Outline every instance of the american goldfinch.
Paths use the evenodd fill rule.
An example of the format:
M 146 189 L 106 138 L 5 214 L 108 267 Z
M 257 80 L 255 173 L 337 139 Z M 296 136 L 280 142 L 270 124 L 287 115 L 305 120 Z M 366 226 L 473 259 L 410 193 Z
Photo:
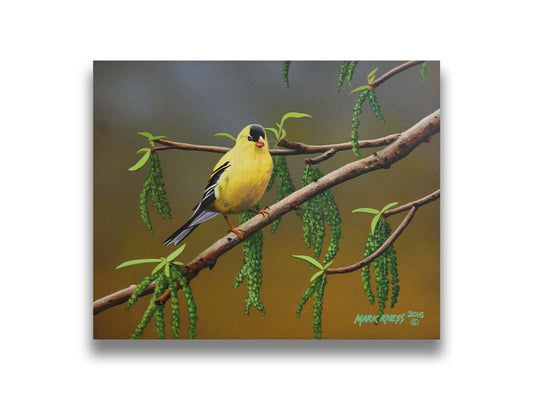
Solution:
M 260 199 L 264 193 L 272 172 L 273 165 L 264 128 L 259 125 L 253 124 L 247 126 L 239 133 L 234 147 L 223 156 L 214 167 L 200 203 L 195 207 L 192 217 L 180 228 L 167 239 L 164 244 L 178 244 L 202 223 L 214 217 L 219 213 L 223 215 L 230 227 L 230 231 L 234 233 L 242 239 L 243 235 L 239 229 L 234 228 L 227 216 L 229 214 L 237 214 L 251 209 Z M 254 212 L 260 214 L 269 214 L 264 210 Z

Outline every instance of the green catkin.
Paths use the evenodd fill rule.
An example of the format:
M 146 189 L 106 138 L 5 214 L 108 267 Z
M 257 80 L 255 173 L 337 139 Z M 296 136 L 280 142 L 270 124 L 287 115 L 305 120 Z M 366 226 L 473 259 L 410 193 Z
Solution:
M 377 98 L 374 89 L 369 89 L 368 92 L 368 97 L 370 106 L 376 117 L 380 122 L 384 123 L 386 121 L 385 120 L 380 107 L 377 101 Z
M 350 85 L 352 85 L 352 82 L 355 68 L 358 62 L 359 61 L 350 61 L 348 66 L 347 79 Z
M 269 181 L 267 185 L 266 191 L 269 191 L 273 186 L 275 182 L 276 178 L 278 174 L 277 164 L 276 161 L 278 156 L 275 156 L 273 159 L 273 168 Z
M 165 330 L 164 309 L 164 305 L 159 305 L 155 304 L 155 322 L 157 335 L 159 339 L 165 339 Z M 164 291 L 167 286 L 166 278 L 165 278 L 164 274 L 160 274 L 156 282 L 156 288 L 154 292 L 156 298 L 163 294 Z
M 322 212 L 323 204 L 321 195 L 318 195 L 303 203 L 301 208 L 303 224 L 302 228 L 305 243 L 307 247 L 313 247 L 314 256 L 317 260 L 320 256 L 325 230 Z M 308 164 L 304 170 L 301 183 L 302 187 L 306 186 L 317 180 L 321 175 L 318 169 L 315 168 Z
M 262 263 L 263 241 L 263 235 L 261 230 L 252 235 L 243 242 L 243 264 L 240 271 L 235 280 L 234 285 L 235 290 L 246 278 L 248 294 L 246 299 L 244 311 L 246 315 L 249 315 L 251 306 L 253 306 L 265 316 L 265 309 L 260 298 L 260 291 L 262 283 Z M 246 211 L 240 215 L 240 225 L 256 215 L 251 211 Z M 252 209 L 257 211 L 261 208 L 257 203 Z
M 334 197 L 331 191 L 327 189 L 322 195 L 325 199 L 325 206 L 324 210 L 325 214 L 325 220 L 331 228 L 331 232 L 330 243 L 326 252 L 324 263 L 326 263 L 333 260 L 339 249 L 339 244 L 341 236 L 341 230 L 340 226 L 342 221 L 341 220 L 339 211 L 334 199 Z
M 340 91 L 348 73 L 349 65 L 350 65 L 350 61 L 345 61 L 341 66 L 339 71 L 337 83 L 337 92 L 341 92 Z
M 372 289 L 371 284 L 370 265 L 366 264 L 362 269 L 361 277 L 363 285 L 364 290 L 368 300 L 369 300 L 370 304 L 375 304 L 375 298 Z M 374 246 L 375 241 L 373 236 L 371 233 L 367 236 L 363 258 L 365 258 L 369 256 L 375 251 Z
M 153 234 L 153 229 L 151 223 L 148 210 L 148 195 L 150 190 L 151 182 L 148 177 L 144 183 L 141 191 L 139 203 L 141 219 L 145 224 L 149 232 Z
M 397 302 L 400 290 L 396 254 L 392 244 L 382 254 L 373 261 L 373 267 L 376 283 L 376 295 L 375 298 L 371 286 L 371 280 L 370 265 L 367 265 L 362 268 L 361 278 L 366 295 L 370 303 L 373 305 L 377 297 L 379 308 L 379 320 L 384 312 L 389 293 L 389 288 L 392 287 L 391 292 L 391 309 Z M 391 234 L 391 228 L 387 220 L 381 217 L 375 228 L 374 234 L 370 233 L 367 237 L 363 259 L 369 256 L 381 247 Z
M 134 304 L 154 279 L 152 275 L 148 275 L 150 276 L 145 277 L 136 287 L 129 299 L 126 305 L 126 311 L 129 311 L 130 307 Z
M 171 211 L 170 206 L 166 199 L 166 194 L 165 185 L 163 181 L 163 175 L 160 163 L 158 154 L 154 152 L 150 155 L 151 173 L 151 193 L 150 191 L 153 206 L 158 212 L 162 218 L 171 218 Z
M 291 62 L 292 61 L 283 61 L 282 64 L 282 75 L 283 81 L 286 87 L 289 87 L 289 70 Z
M 387 264 L 390 272 L 392 289 L 391 296 L 391 308 L 393 308 L 397 302 L 399 294 L 400 289 L 399 282 L 399 275 L 397 267 L 397 263 L 396 254 L 394 249 L 392 245 L 387 249 L 387 255 L 386 253 L 387 260 Z
M 359 117 L 362 112 L 362 107 L 365 101 L 369 94 L 370 89 L 364 89 L 360 94 L 354 106 L 353 112 L 352 123 L 351 136 L 352 148 L 353 152 L 356 157 L 360 157 L 359 146 L 359 135 L 358 130 L 360 122 Z
M 423 62 L 421 66 L 420 73 L 423 83 L 427 83 L 427 68 L 428 64 L 426 60 L 425 62 Z
M 153 304 L 152 301 L 151 301 L 144 314 L 141 320 L 137 326 L 134 330 L 131 336 L 131 339 L 139 339 L 142 335 L 146 326 L 147 326 L 151 319 L 155 311 L 155 301 Z
M 274 160 L 275 167 L 279 178 L 279 180 L 276 197 L 276 201 L 279 201 L 286 197 L 295 191 L 295 187 L 292 181 L 288 167 L 286 158 L 281 156 L 276 156 Z M 275 233 L 281 222 L 281 217 L 275 220 L 272 225 L 272 233 Z
M 297 317 L 300 317 L 302 312 L 303 308 L 307 302 L 312 296 L 315 292 L 318 284 L 319 284 L 320 280 L 316 279 L 304 292 L 299 302 L 296 313 Z
M 376 278 L 376 295 L 379 307 L 379 313 L 378 322 L 384 313 L 389 292 L 389 283 L 388 274 L 389 270 L 386 252 L 375 259 L 374 264 L 374 270 Z M 377 242 L 376 249 L 380 247 L 387 239 L 391 234 L 390 226 L 386 220 L 382 218 L 380 218 L 376 226 L 374 234 Z
M 316 280 L 320 282 L 319 283 L 316 290 L 315 295 L 313 307 L 313 327 L 314 335 L 315 339 L 322 339 L 322 321 L 323 303 L 323 299 L 327 282 L 327 277 L 324 273 Z
M 150 156 L 150 169 L 141 191 L 139 203 L 141 218 L 147 227 L 150 233 L 153 233 L 153 229 L 150 220 L 148 208 L 148 198 L 150 197 L 153 206 L 163 219 L 172 217 L 170 206 L 166 198 L 166 194 L 165 185 L 163 181 L 163 175 L 158 154 L 154 152 Z
M 180 321 L 179 301 L 177 284 L 174 278 L 170 278 L 168 286 L 171 294 L 171 301 L 170 305 L 171 309 L 171 333 L 173 338 L 176 339 L 179 337 Z M 173 265 L 171 268 L 175 268 Z
M 131 336 L 132 339 L 139 339 L 143 334 L 144 330 L 150 321 L 155 312 L 156 314 L 156 327 L 158 335 L 161 339 L 160 333 L 161 323 L 160 319 L 161 317 L 160 311 L 158 311 L 157 307 L 163 307 L 156 305 L 156 299 L 163 294 L 166 286 L 166 281 L 162 272 L 156 279 L 156 286 L 153 294 L 149 304 L 141 320 L 137 326 L 134 330 Z M 162 334 L 164 339 L 164 317 L 162 323 L 163 328 L 163 332 Z
M 197 310 L 192 291 L 185 277 L 179 268 L 173 268 L 172 271 L 173 278 L 177 279 L 181 286 L 187 301 L 187 308 L 189 319 L 189 339 L 194 339 L 196 336 L 196 326 L 198 318 L 197 314 Z
M 325 233 L 325 222 L 331 227 L 330 243 L 326 253 L 325 262 L 331 261 L 338 252 L 341 230 L 340 226 L 341 221 L 338 209 L 331 191 L 328 190 L 323 193 L 314 197 L 303 204 L 301 208 L 301 215 L 303 223 L 302 228 L 304 240 L 307 247 L 312 247 L 314 252 L 314 256 L 317 260 L 321 254 Z M 310 184 L 323 176 L 320 170 L 308 164 L 304 170 L 301 182 L 302 187 Z

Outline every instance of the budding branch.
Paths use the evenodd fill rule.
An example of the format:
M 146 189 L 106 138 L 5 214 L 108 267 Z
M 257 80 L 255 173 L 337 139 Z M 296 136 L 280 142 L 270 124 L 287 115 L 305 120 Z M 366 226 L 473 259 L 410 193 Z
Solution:
M 387 147 L 364 158 L 347 164 L 325 175 L 316 181 L 296 191 L 269 207 L 270 216 L 257 215 L 238 227 L 245 232 L 243 240 L 232 233 L 227 234 L 201 253 L 187 265 L 183 267 L 184 274 L 189 281 L 205 268 L 213 268 L 218 258 L 247 238 L 285 214 L 300 207 L 306 201 L 333 187 L 346 181 L 376 170 L 387 169 L 400 160 L 407 156 L 422 143 L 428 142 L 431 137 L 440 131 L 440 109 L 427 116 L 404 132 L 394 135 L 395 137 Z M 93 313 L 95 314 L 127 301 L 137 285 L 130 286 L 97 300 L 93 304 Z M 155 287 L 154 282 L 144 291 L 143 296 L 152 293 Z M 406 227 L 416 210 L 416 206 L 412 206 L 409 219 L 405 225 Z M 301 151 L 297 149 L 285 149 L 289 151 Z M 158 299 L 164 303 L 164 295 Z M 330 149 L 331 145 L 326 149 L 322 148 L 319 152 Z M 388 215 L 392 214 L 394 210 L 389 210 Z M 205 145 L 201 151 L 210 151 L 205 149 Z
M 387 250 L 401 234 L 413 218 L 418 208 L 423 205 L 436 200 L 440 197 L 440 189 L 425 197 L 397 208 L 393 209 L 383 213 L 382 216 L 386 218 L 391 215 L 396 214 L 408 210 L 409 212 L 397 228 L 377 250 L 366 258 L 355 264 L 346 267 L 329 269 L 324 272 L 327 274 L 341 274 L 355 271 L 369 264 Z

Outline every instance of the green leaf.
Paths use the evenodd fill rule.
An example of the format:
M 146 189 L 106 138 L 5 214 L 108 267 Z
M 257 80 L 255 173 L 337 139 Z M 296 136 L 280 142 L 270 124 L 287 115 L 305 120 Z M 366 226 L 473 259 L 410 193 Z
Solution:
M 312 116 L 308 114 L 296 112 L 288 112 L 290 113 L 286 113 L 282 118 L 280 124 L 280 126 L 283 126 L 286 120 L 290 118 L 312 118 Z
M 164 269 L 165 274 L 169 279 L 170 277 L 170 263 L 167 261 L 165 264 L 165 271 Z
M 138 154 L 145 152 L 150 151 L 152 150 L 149 148 L 142 148 L 140 149 L 135 153 Z
M 154 141 L 156 140 L 163 139 L 167 139 L 167 137 L 165 136 L 155 136 L 150 139 Z
M 350 92 L 350 94 L 356 93 L 356 92 L 360 91 L 371 88 L 367 85 L 362 85 L 364 86 L 360 86 Z
M 177 261 L 172 261 L 172 264 L 179 265 L 177 266 L 181 266 L 185 265 L 184 263 Z
M 390 209 L 400 203 L 396 202 L 392 202 L 383 207 L 381 211 L 374 217 L 371 223 L 371 231 L 373 235 L 376 227 L 379 220 L 383 213 L 389 209 Z
M 152 134 L 151 134 L 147 132 L 136 132 L 140 135 L 150 140 L 153 140 L 153 138 Z
M 379 220 L 381 216 L 381 213 L 380 213 L 374 217 L 371 222 L 371 231 L 373 235 L 376 227 Z
M 369 84 L 372 84 L 375 80 L 375 76 L 372 76 L 368 81 Z
M 376 73 L 378 69 L 379 68 L 376 68 L 370 72 L 367 77 L 367 78 L 371 84 L 370 80 Z
M 359 208 L 353 210 L 352 213 L 357 213 L 359 212 L 364 213 L 375 214 L 375 215 L 379 214 L 379 210 L 378 210 L 371 208 Z
M 279 136 L 278 130 L 274 128 L 265 128 L 264 127 L 265 131 L 269 131 L 269 132 L 273 133 L 277 141 L 279 142 L 282 139 Z
M 296 112 L 290 112 L 283 115 L 283 116 L 279 125 L 280 139 L 280 140 L 286 137 L 286 133 L 283 128 L 285 123 L 287 119 L 292 118 L 312 118 L 312 116 L 308 114 Z
M 167 261 L 165 260 L 163 261 L 162 261 L 155 267 L 151 273 L 153 275 L 163 268 L 166 265 Z
M 333 263 L 335 261 L 331 261 L 329 262 L 324 266 L 324 270 L 325 270 L 330 267 Z
M 317 272 L 310 278 L 310 282 L 313 282 L 315 280 L 325 272 L 322 270 Z
M 394 202 L 390 203 L 383 207 L 383 210 L 382 208 L 381 213 L 383 213 L 388 210 L 399 204 L 399 202 Z
M 144 166 L 144 165 L 148 160 L 150 156 L 151 152 L 150 151 L 146 151 L 145 153 L 137 163 L 133 166 L 128 169 L 128 170 L 132 172 L 137 170 Z
M 292 255 L 292 257 L 303 260 L 308 262 L 319 269 L 321 270 L 325 269 L 323 267 L 318 261 L 311 257 L 303 255 Z
M 236 142 L 236 138 L 231 135 L 232 134 L 226 133 L 218 133 L 213 136 L 221 137 L 225 137 L 230 139 L 234 141 L 235 142 Z
M 162 260 L 160 259 L 136 259 L 138 260 L 133 260 L 127 261 L 121 264 L 115 268 L 116 270 L 135 265 L 142 264 L 152 263 L 159 262 Z
M 173 252 L 168 256 L 167 256 L 166 260 L 170 262 L 174 260 L 176 258 L 183 252 L 186 245 L 187 244 L 183 244 L 183 245 Z

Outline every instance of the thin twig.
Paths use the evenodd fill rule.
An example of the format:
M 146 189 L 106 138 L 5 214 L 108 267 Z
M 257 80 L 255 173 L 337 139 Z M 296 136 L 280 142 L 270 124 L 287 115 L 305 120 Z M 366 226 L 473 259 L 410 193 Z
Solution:
M 233 233 L 227 234 L 201 253 L 184 268 L 188 280 L 192 279 L 202 270 L 209 267 L 213 267 L 218 258 L 254 233 L 271 223 L 281 216 L 293 210 L 298 209 L 301 204 L 327 190 L 346 181 L 376 170 L 389 168 L 393 164 L 406 157 L 421 144 L 426 142 L 427 138 L 437 134 L 440 130 L 440 110 L 436 110 L 399 135 L 396 141 L 383 149 L 366 157 L 347 164 L 333 171 L 314 182 L 296 191 L 268 208 L 271 215 L 267 217 L 259 215 L 250 219 L 239 227 L 244 233 L 244 239 L 240 239 Z M 122 303 L 126 302 L 133 292 L 135 285 L 131 286 L 97 300 L 93 304 L 93 313 L 95 314 Z M 150 285 L 143 295 L 153 293 L 154 286 Z
M 324 153 L 318 156 L 313 158 L 309 158 L 304 160 L 305 164 L 317 164 L 332 157 L 337 151 L 336 149 L 332 148 L 330 149 Z
M 392 215 L 406 211 L 415 206 L 419 207 L 423 205 L 434 201 L 440 198 L 440 188 L 434 192 L 424 197 L 409 203 L 407 203 L 399 207 L 395 208 L 386 211 L 381 215 L 385 218 Z
M 280 155 L 284 156 L 306 154 L 314 154 L 326 152 L 331 149 L 335 149 L 338 151 L 351 150 L 352 146 L 351 142 L 333 144 L 317 145 L 310 145 L 299 142 L 292 142 L 284 139 L 277 144 L 284 149 L 269 149 L 270 155 Z M 154 142 L 165 145 L 152 148 L 152 152 L 168 150 L 180 150 L 199 151 L 219 153 L 225 153 L 231 149 L 227 147 L 202 145 L 168 141 L 170 140 L 159 139 Z M 399 134 L 397 133 L 376 139 L 362 140 L 358 143 L 360 148 L 370 148 L 386 146 L 392 143 L 398 138 Z
M 390 70 L 378 78 L 372 83 L 369 86 L 374 89 L 376 88 L 389 79 L 395 75 L 411 67 L 415 66 L 424 62 L 425 61 L 408 61 Z
M 398 238 L 413 218 L 418 206 L 413 206 L 407 215 L 402 222 L 398 227 L 389 237 L 383 244 L 380 248 L 370 255 L 364 259 L 353 265 L 348 266 L 340 268 L 328 269 L 324 272 L 327 274 L 340 274 L 352 272 L 357 270 L 370 263 L 375 259 L 385 252 L 390 245 Z

